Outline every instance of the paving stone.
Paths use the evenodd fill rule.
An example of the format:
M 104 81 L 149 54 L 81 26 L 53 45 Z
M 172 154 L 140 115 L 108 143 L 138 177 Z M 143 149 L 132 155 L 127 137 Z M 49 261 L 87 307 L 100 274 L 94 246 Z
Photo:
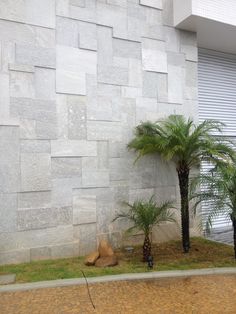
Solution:
M 35 46 L 23 45 L 17 44 L 16 47 L 16 62 L 23 63 L 23 64 L 39 66 L 49 68 L 55 68 L 56 66 L 56 56 L 55 49 L 49 48 L 33 47 Z
M 51 148 L 52 156 L 55 157 L 74 157 L 79 156 L 77 157 L 88 156 L 96 156 L 97 154 L 97 144 L 95 141 L 75 140 L 53 140 L 55 141 L 51 141 Z
M 51 169 L 50 160 L 50 155 L 43 153 L 22 153 L 21 156 L 21 191 L 40 191 L 50 189 L 51 185 L 50 180 Z
M 0 285 L 11 284 L 15 283 L 15 281 L 16 275 L 14 274 L 10 274 L 6 275 L 0 275 Z

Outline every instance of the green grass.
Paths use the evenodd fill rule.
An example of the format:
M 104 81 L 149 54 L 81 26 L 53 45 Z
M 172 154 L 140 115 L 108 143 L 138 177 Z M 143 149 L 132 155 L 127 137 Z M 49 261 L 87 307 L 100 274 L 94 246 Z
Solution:
M 144 272 L 149 271 L 146 264 L 142 263 L 141 259 L 142 255 L 142 250 L 141 246 L 137 246 L 132 254 L 127 253 L 122 250 L 116 252 L 119 259 L 119 265 L 115 267 L 102 268 L 90 267 L 84 265 L 84 258 L 80 257 L 63 259 L 40 261 L 22 264 L 0 266 L 0 274 L 12 273 L 16 274 L 16 282 L 20 283 L 25 282 L 32 282 L 46 280 L 73 278 L 82 277 L 81 269 L 84 271 L 87 277 L 120 274 L 125 273 Z M 226 245 L 214 242 L 201 238 L 192 238 L 191 243 L 191 252 L 183 255 L 180 241 L 172 241 L 156 245 L 153 245 L 152 253 L 154 257 L 154 266 L 153 271 L 174 270 L 181 270 L 202 268 L 223 267 L 235 267 L 236 263 L 233 257 L 233 247 Z

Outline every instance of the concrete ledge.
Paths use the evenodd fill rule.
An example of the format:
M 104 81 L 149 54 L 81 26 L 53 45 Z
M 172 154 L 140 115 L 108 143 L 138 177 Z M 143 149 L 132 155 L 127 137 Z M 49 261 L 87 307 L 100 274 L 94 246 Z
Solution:
M 145 280 L 156 279 L 170 278 L 183 277 L 194 276 L 217 275 L 236 275 L 236 268 L 232 267 L 230 268 L 216 268 L 202 269 L 188 270 L 166 271 L 140 273 L 113 275 L 87 278 L 88 283 L 90 284 L 115 281 Z M 65 286 L 80 285 L 85 284 L 84 278 L 75 278 L 71 279 L 64 279 L 58 280 L 44 281 L 32 283 L 17 284 L 5 285 L 0 288 L 0 292 L 24 291 L 33 289 L 61 287 Z

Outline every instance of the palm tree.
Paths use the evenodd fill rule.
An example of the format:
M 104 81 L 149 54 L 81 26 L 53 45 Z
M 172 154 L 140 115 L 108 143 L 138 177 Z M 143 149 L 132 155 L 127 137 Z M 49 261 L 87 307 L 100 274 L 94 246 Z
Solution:
M 144 231 L 143 255 L 143 261 L 147 262 L 150 255 L 151 257 L 151 243 L 150 236 L 153 227 L 160 224 L 160 223 L 169 221 L 171 222 L 175 221 L 173 214 L 169 209 L 173 207 L 170 202 L 165 202 L 159 206 L 157 205 L 152 196 L 148 201 L 135 201 L 133 204 L 125 203 L 128 207 L 128 212 L 124 211 L 117 214 L 113 221 L 122 218 L 128 219 L 132 223 L 133 223 L 132 227 L 126 231 L 130 232 L 134 230 Z
M 128 148 L 133 149 L 138 153 L 138 158 L 148 154 L 159 153 L 163 159 L 169 161 L 171 160 L 175 162 L 178 176 L 181 200 L 181 213 L 182 235 L 182 243 L 184 252 L 187 253 L 190 247 L 189 228 L 189 178 L 190 170 L 194 167 L 199 166 L 202 160 L 210 160 L 214 162 L 219 159 L 223 159 L 227 156 L 232 154 L 232 150 L 227 144 L 224 139 L 212 135 L 221 132 L 222 123 L 211 121 L 205 121 L 197 126 L 191 119 L 186 119 L 182 116 L 178 115 L 171 115 L 165 120 L 155 123 L 149 122 L 145 122 L 136 127 L 136 137 L 128 144 Z
M 212 225 L 212 220 L 219 215 L 223 213 L 231 219 L 233 228 L 234 255 L 236 260 L 236 162 L 230 162 L 227 163 L 223 162 L 219 162 L 208 174 L 202 175 L 197 178 L 193 184 L 195 187 L 197 182 L 197 184 L 201 183 L 203 187 L 202 191 L 194 193 L 192 198 L 197 198 L 197 202 L 194 203 L 196 207 L 200 202 L 205 201 L 210 202 L 211 209 L 206 224 L 206 230 L 209 232 Z

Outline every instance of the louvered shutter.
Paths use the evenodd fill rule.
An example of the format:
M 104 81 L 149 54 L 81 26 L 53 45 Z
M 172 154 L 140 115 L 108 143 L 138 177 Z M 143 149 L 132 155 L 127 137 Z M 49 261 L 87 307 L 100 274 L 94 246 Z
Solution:
M 199 49 L 198 78 L 199 100 L 199 123 L 207 119 L 214 119 L 222 122 L 226 125 L 224 129 L 224 135 L 228 136 L 232 141 L 236 141 L 236 55 L 227 54 L 203 49 Z M 213 224 L 214 228 L 229 226 L 230 222 L 226 216 L 222 215 L 216 218 Z M 206 203 L 202 205 L 203 223 L 204 225 L 210 209 L 210 205 Z M 210 165 L 206 163 L 202 163 L 202 171 L 204 172 L 210 169 Z

